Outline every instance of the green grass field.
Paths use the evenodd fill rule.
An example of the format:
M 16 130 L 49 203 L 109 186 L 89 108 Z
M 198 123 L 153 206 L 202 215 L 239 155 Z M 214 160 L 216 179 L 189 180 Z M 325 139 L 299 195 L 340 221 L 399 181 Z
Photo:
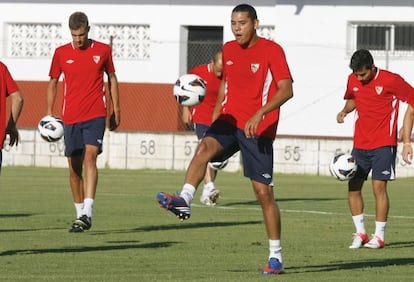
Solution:
M 386 236 L 386 248 L 378 250 L 363 249 L 353 250 L 347 249 L 354 229 L 347 205 L 346 183 L 337 181 L 330 177 L 291 175 L 275 175 L 276 194 L 282 213 L 282 234 L 283 256 L 286 275 L 263 277 L 260 272 L 268 257 L 268 246 L 260 208 L 254 197 L 249 181 L 239 173 L 219 173 L 216 186 L 223 192 L 217 207 L 206 207 L 199 204 L 197 192 L 190 220 L 180 222 L 172 214 L 161 209 L 156 202 L 156 194 L 160 191 L 173 192 L 180 191 L 185 172 L 150 170 L 101 170 L 94 212 L 92 230 L 79 234 L 70 234 L 67 230 L 75 215 L 68 183 L 66 169 L 55 169 L 16 167 L 4 167 L 0 179 L 0 281 L 245 281 L 412 281 L 414 274 L 414 239 L 413 178 L 400 179 L 390 184 L 391 211 Z M 374 203 L 369 182 L 364 189 L 368 232 L 374 232 Z

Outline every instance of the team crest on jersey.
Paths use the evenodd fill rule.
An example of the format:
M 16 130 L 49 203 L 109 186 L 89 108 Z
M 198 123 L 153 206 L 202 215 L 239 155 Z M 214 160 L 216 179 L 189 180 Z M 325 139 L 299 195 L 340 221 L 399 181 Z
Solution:
M 99 63 L 100 59 L 100 56 L 96 55 L 94 57 L 93 55 L 93 60 L 96 64 Z
M 256 63 L 252 63 L 251 66 L 251 71 L 254 73 L 256 73 L 258 70 L 260 66 L 260 64 Z
M 383 91 L 383 87 L 381 86 L 376 86 L 375 88 L 377 95 L 381 95 L 382 91 Z

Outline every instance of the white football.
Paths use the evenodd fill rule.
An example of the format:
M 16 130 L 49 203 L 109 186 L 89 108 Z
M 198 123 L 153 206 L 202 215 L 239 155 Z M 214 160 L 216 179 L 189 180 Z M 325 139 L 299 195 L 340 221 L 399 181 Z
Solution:
M 202 102 L 205 96 L 206 92 L 206 84 L 204 80 L 198 76 L 194 74 L 184 74 L 178 78 L 174 86 L 173 90 L 173 94 L 178 103 L 184 106 L 194 106 Z
M 334 156 L 330 163 L 330 173 L 337 179 L 341 181 L 343 181 L 351 179 L 355 174 L 357 170 L 357 165 L 355 159 L 351 154 L 345 153 L 341 153 L 339 154 Z
M 64 125 L 62 120 L 58 117 L 50 115 L 46 115 L 48 116 L 44 116 L 39 122 L 38 125 L 38 129 L 41 136 L 45 141 L 50 142 L 55 142 L 59 140 L 63 137 L 64 133 Z
M 229 161 L 227 158 L 226 160 L 219 162 L 220 161 L 213 162 L 209 162 L 209 166 L 214 169 L 216 170 L 220 170 L 226 167 Z

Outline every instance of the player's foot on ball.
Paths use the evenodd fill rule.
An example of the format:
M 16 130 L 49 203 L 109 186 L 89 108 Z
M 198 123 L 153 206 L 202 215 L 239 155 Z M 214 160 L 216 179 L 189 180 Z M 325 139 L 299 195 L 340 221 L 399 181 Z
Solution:
M 264 275 L 281 274 L 284 273 L 284 269 L 281 262 L 276 258 L 270 258 L 267 263 L 262 272 L 263 276 Z
M 384 248 L 384 241 L 379 238 L 379 237 L 373 234 L 370 236 L 372 236 L 370 241 L 368 243 L 364 244 L 364 247 L 374 249 Z
M 354 233 L 353 236 L 353 240 L 350 246 L 348 247 L 351 249 L 356 249 L 361 247 L 369 241 L 367 234 L 361 233 Z
M 167 194 L 169 193 L 159 192 L 157 195 L 157 200 L 161 207 L 173 213 L 181 220 L 185 220 L 189 218 L 190 218 L 190 208 L 187 204 L 184 199 L 178 196 Z
M 91 218 L 85 215 L 84 215 L 79 218 L 74 220 L 70 229 L 69 230 L 70 233 L 77 233 L 85 231 L 90 229 L 92 225 L 92 221 Z
M 217 201 L 220 196 L 220 191 L 216 189 L 214 189 L 210 191 L 206 193 L 205 194 L 204 190 L 200 198 L 200 202 L 208 206 L 212 206 L 216 205 Z

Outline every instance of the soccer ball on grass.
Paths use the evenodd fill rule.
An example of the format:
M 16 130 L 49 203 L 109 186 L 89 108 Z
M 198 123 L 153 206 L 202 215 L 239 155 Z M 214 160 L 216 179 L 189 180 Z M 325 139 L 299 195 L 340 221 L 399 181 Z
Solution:
M 355 159 L 351 154 L 345 153 L 341 153 L 339 154 L 334 156 L 331 161 L 329 166 L 330 172 L 335 178 L 341 181 L 343 181 L 351 179 L 355 174 L 357 170 L 357 165 Z
M 46 115 L 48 116 L 44 116 L 39 122 L 38 125 L 38 129 L 41 136 L 45 141 L 50 142 L 55 142 L 59 140 L 63 137 L 64 133 L 64 125 L 62 120 L 58 117 L 50 115 Z
M 178 103 L 184 106 L 194 106 L 202 102 L 205 96 L 206 92 L 206 85 L 205 81 L 198 76 L 194 74 L 184 74 L 178 78 L 174 86 L 173 90 L 173 94 Z

